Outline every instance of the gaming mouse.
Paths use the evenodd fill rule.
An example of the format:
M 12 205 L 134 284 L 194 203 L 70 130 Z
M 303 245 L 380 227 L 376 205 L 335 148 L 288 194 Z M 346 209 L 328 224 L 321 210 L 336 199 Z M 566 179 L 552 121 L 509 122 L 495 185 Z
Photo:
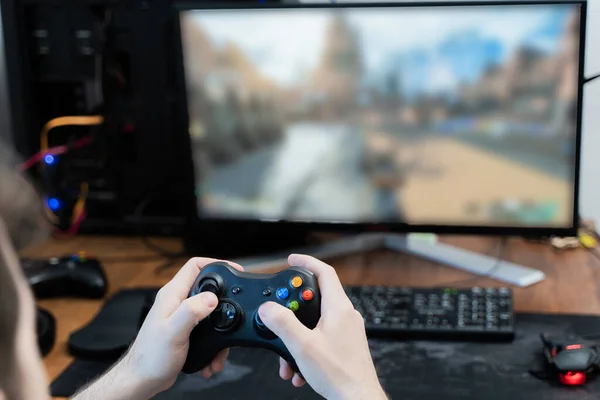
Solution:
M 544 347 L 543 352 L 549 371 L 564 385 L 574 386 L 583 384 L 600 369 L 600 350 L 596 344 L 590 343 L 575 336 L 553 337 L 547 334 L 542 334 L 541 339 Z

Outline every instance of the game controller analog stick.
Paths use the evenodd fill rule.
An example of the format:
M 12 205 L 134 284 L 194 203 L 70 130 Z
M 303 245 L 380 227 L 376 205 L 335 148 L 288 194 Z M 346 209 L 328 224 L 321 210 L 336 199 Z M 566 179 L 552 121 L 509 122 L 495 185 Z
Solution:
M 184 373 L 192 374 L 209 365 L 221 350 L 233 347 L 256 347 L 271 350 L 287 361 L 295 372 L 300 372 L 292 356 L 281 339 L 272 332 L 261 320 L 257 311 L 265 301 L 273 301 L 291 310 L 301 323 L 310 329 L 315 328 L 320 318 L 320 310 L 321 298 L 316 277 L 308 269 L 293 266 L 275 274 L 263 274 L 242 272 L 223 262 L 215 262 L 205 266 L 196 279 L 188 296 L 193 296 L 205 291 L 211 291 L 219 296 L 219 304 L 207 319 L 202 320 L 194 329 L 190 336 L 190 344 L 186 361 L 182 369 Z
M 254 315 L 255 323 L 255 324 L 259 329 L 264 330 L 268 330 L 268 329 L 264 323 L 262 321 L 257 311 Z
M 213 293 L 218 297 L 220 294 L 220 292 L 218 284 L 216 280 L 209 278 L 207 278 L 200 282 L 199 291 L 199 293 L 209 291 Z
M 242 311 L 239 306 L 230 300 L 222 300 L 215 310 L 211 313 L 209 319 L 216 330 L 225 332 L 234 328 L 239 323 L 243 316 Z
M 277 337 L 262 321 L 257 311 L 254 315 L 253 321 L 256 332 L 261 336 L 267 339 L 274 339 Z
M 208 274 L 204 275 L 200 278 L 196 279 L 192 288 L 190 295 L 191 296 L 204 292 L 209 291 L 215 294 L 219 298 L 221 298 L 223 294 L 223 281 L 221 277 L 213 273 Z

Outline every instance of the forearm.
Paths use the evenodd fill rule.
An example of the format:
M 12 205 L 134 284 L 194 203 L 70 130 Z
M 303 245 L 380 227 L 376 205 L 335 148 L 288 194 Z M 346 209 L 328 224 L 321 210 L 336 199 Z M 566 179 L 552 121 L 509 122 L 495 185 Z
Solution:
M 390 398 L 385 392 L 383 388 L 379 382 L 377 381 L 367 384 L 362 384 L 358 386 L 354 386 L 350 385 L 343 388 L 340 394 L 337 398 L 341 400 L 390 400 Z
M 141 379 L 136 378 L 135 371 L 133 371 L 128 355 L 126 355 L 119 361 L 112 368 L 83 388 L 70 399 L 75 400 L 137 400 L 147 400 L 154 395 L 148 388 L 150 386 L 145 384 Z
M 381 386 L 378 384 L 365 389 L 364 391 L 357 396 L 356 393 L 347 398 L 351 399 L 355 399 L 376 400 L 390 400 L 390 399 Z

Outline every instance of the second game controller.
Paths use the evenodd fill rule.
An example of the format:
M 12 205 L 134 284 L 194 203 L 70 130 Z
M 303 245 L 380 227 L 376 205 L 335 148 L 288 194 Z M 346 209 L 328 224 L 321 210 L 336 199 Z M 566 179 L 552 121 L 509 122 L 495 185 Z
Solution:
M 63 297 L 89 298 L 94 299 L 102 298 L 106 295 L 108 288 L 108 280 L 98 259 L 87 257 L 82 253 L 76 255 L 59 258 L 52 258 L 48 260 L 28 259 L 22 259 L 21 263 L 28 281 L 36 298 L 41 299 Z
M 316 277 L 307 268 L 291 267 L 275 274 L 262 274 L 241 272 L 224 262 L 216 262 L 205 266 L 192 286 L 189 296 L 193 296 L 205 291 L 212 291 L 219 299 L 219 303 L 214 311 L 193 330 L 190 336 L 190 345 L 187 358 L 182 371 L 189 374 L 197 372 L 209 364 L 221 350 L 233 347 L 258 347 L 273 351 L 288 362 L 296 372 L 300 372 L 293 358 L 280 338 L 267 328 L 258 315 L 259 306 L 268 301 L 274 301 L 292 310 L 300 321 L 311 330 L 316 326 L 320 318 L 320 306 L 321 298 Z

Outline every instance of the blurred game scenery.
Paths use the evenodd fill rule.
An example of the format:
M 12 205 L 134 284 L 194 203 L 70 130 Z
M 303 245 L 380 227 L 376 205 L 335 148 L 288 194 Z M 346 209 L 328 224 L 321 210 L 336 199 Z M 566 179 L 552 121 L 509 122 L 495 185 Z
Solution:
M 533 8 L 525 5 L 506 8 L 485 7 L 420 9 L 400 8 L 282 10 L 194 10 L 181 15 L 190 126 L 201 210 L 205 215 L 222 218 L 357 222 L 366 221 L 507 226 L 535 224 L 548 227 L 569 225 L 573 217 L 574 172 L 578 73 L 578 16 L 573 6 L 556 4 Z

